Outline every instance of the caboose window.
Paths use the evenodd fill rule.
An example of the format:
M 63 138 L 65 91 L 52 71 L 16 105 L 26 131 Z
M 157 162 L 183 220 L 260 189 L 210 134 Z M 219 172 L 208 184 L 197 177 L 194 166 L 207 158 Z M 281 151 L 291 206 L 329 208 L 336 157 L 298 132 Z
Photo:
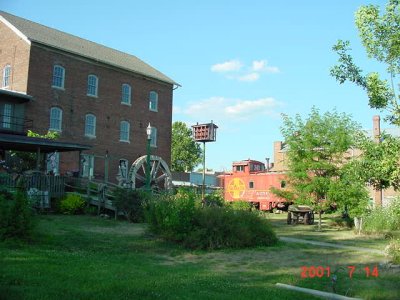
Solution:
M 252 189 L 254 188 L 254 183 L 255 182 L 251 181 L 249 183 L 249 188 Z
M 244 170 L 244 166 L 242 165 L 238 166 L 236 166 L 236 171 L 239 172 L 243 172 Z

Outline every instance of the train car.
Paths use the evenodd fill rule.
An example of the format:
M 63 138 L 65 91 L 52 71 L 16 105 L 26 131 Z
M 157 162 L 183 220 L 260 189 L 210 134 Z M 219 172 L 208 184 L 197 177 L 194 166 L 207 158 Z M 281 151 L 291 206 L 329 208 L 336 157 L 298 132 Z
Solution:
M 273 187 L 280 189 L 285 188 L 286 184 L 285 178 L 285 174 L 281 172 L 272 172 L 267 168 L 263 162 L 248 159 L 243 161 L 234 162 L 232 166 L 232 172 L 226 173 L 219 176 L 220 180 L 220 185 L 224 192 L 224 197 L 226 201 L 247 201 L 251 203 L 260 210 L 266 210 L 270 211 L 276 208 L 282 209 L 287 207 L 286 200 L 273 194 L 270 189 Z

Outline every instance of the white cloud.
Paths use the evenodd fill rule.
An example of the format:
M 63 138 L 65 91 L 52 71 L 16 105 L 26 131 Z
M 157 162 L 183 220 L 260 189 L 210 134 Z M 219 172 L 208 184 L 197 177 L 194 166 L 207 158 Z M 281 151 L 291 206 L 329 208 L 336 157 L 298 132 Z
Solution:
M 214 72 L 226 72 L 237 71 L 241 69 L 243 65 L 239 60 L 232 60 L 216 64 L 211 66 L 211 71 Z
M 224 73 L 224 75 L 227 79 L 240 81 L 247 82 L 252 82 L 256 81 L 260 79 L 262 73 L 279 73 L 280 71 L 278 67 L 274 66 L 269 66 L 267 60 L 263 59 L 261 60 L 253 60 L 251 66 L 247 67 L 243 70 L 244 65 L 241 61 L 237 60 L 231 60 L 221 63 L 216 64 L 211 66 L 211 71 L 214 72 Z
M 264 69 L 264 68 L 267 63 L 267 61 L 265 60 L 260 60 L 258 61 L 256 60 L 252 62 L 252 70 L 255 71 L 260 71 Z
M 238 80 L 241 81 L 249 82 L 256 81 L 260 78 L 260 74 L 255 72 L 253 73 L 248 74 L 241 76 L 237 77 Z
M 188 118 L 192 119 L 194 123 L 197 122 L 207 122 L 214 120 L 218 126 L 222 126 L 239 121 L 246 121 L 251 120 L 263 115 L 267 115 L 275 117 L 279 115 L 279 109 L 282 105 L 282 103 L 271 97 L 262 98 L 253 100 L 243 99 L 233 99 L 222 97 L 210 97 L 210 98 L 198 101 L 189 105 L 181 110 L 181 114 Z
M 231 116 L 239 116 L 243 117 L 243 116 L 247 117 L 256 116 L 260 114 L 270 114 L 276 107 L 281 104 L 273 98 L 269 97 L 255 100 L 236 100 L 236 104 L 225 107 L 225 113 Z
M 269 66 L 267 60 L 254 60 L 252 63 L 252 70 L 258 72 L 275 73 L 279 73 L 280 71 L 278 67 L 274 66 Z

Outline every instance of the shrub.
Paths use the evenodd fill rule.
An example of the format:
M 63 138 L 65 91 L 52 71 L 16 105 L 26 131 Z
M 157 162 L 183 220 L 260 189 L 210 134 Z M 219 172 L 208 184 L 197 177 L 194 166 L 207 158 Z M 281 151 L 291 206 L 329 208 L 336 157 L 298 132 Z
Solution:
M 82 213 L 84 208 L 86 204 L 85 200 L 80 195 L 76 194 L 69 194 L 62 200 L 61 200 L 59 208 L 60 208 L 61 213 L 70 215 L 75 214 Z
M 250 211 L 252 208 L 252 204 L 246 201 L 242 200 L 238 201 L 233 201 L 229 203 L 229 205 L 232 209 L 237 210 Z
M 158 234 L 167 240 L 181 243 L 186 247 L 193 249 L 209 249 L 234 248 L 271 245 L 277 243 L 277 238 L 268 221 L 249 211 L 237 210 L 227 207 L 219 207 L 211 206 L 201 207 L 199 198 L 194 193 L 179 193 L 175 195 L 164 195 L 147 203 L 145 213 L 146 219 L 149 224 L 149 229 L 154 233 Z
M 396 198 L 388 207 L 378 207 L 372 210 L 369 214 L 364 217 L 363 224 L 363 229 L 365 232 L 378 233 L 384 233 L 388 231 L 396 230 L 400 230 L 400 199 Z
M 153 200 L 147 203 L 145 212 L 146 220 L 149 224 L 150 230 L 162 236 L 168 240 L 176 241 L 179 242 L 185 239 L 187 235 L 193 228 L 193 219 L 196 209 L 200 207 L 200 202 L 196 194 L 192 192 L 184 190 L 180 190 L 174 195 L 164 194 L 154 198 Z
M 268 220 L 260 218 L 258 215 L 248 211 L 230 209 L 215 207 L 206 207 L 197 211 L 194 217 L 194 230 L 189 233 L 188 237 L 184 242 L 184 246 L 195 249 L 210 249 L 233 248 L 238 248 L 260 246 L 268 246 L 277 243 L 277 238 Z
M 31 237 L 32 233 L 35 223 L 33 217 L 33 212 L 30 206 L 27 198 L 25 194 L 22 190 L 18 190 L 14 195 L 9 193 L 8 194 L 4 193 L 0 194 L 0 239 L 13 238 L 18 238 L 25 239 Z
M 225 205 L 225 201 L 223 197 L 223 193 L 222 190 L 218 190 L 220 191 L 215 191 L 210 194 L 205 195 L 205 202 L 206 206 L 214 206 L 221 207 Z
M 130 222 L 142 222 L 144 219 L 143 205 L 149 197 L 148 193 L 142 190 L 135 190 L 123 188 L 118 188 L 113 191 L 113 204 L 118 210 L 118 211 L 123 213 Z
M 386 254 L 390 257 L 391 261 L 396 264 L 400 264 L 400 239 L 394 240 L 396 239 L 392 239 L 389 244 L 385 249 Z

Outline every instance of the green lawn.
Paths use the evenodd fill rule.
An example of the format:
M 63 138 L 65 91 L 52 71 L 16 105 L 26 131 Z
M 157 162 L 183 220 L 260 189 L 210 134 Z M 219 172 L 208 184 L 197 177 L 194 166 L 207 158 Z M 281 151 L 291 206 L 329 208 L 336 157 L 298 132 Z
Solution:
M 145 225 L 102 219 L 97 217 L 48 215 L 39 217 L 36 236 L 32 242 L 26 243 L 11 241 L 0 243 L 0 299 L 315 299 L 311 296 L 281 289 L 274 287 L 277 282 L 332 292 L 331 277 L 301 278 L 301 266 L 328 266 L 338 277 L 336 289 L 339 293 L 369 299 L 400 299 L 400 292 L 398 286 L 400 274 L 380 267 L 378 277 L 366 277 L 363 267 L 368 266 L 372 267 L 386 260 L 383 256 L 338 249 L 330 249 L 298 244 L 281 243 L 275 247 L 205 252 L 185 250 L 176 245 L 169 244 L 145 233 Z M 298 237 L 299 232 L 307 233 L 308 239 L 313 236 L 312 226 L 302 229 L 298 226 L 284 226 L 282 216 L 271 216 L 278 232 L 290 237 L 290 231 L 297 232 L 294 236 Z M 347 266 L 357 266 L 352 279 L 349 278 Z M 373 239 L 371 246 L 376 245 Z

